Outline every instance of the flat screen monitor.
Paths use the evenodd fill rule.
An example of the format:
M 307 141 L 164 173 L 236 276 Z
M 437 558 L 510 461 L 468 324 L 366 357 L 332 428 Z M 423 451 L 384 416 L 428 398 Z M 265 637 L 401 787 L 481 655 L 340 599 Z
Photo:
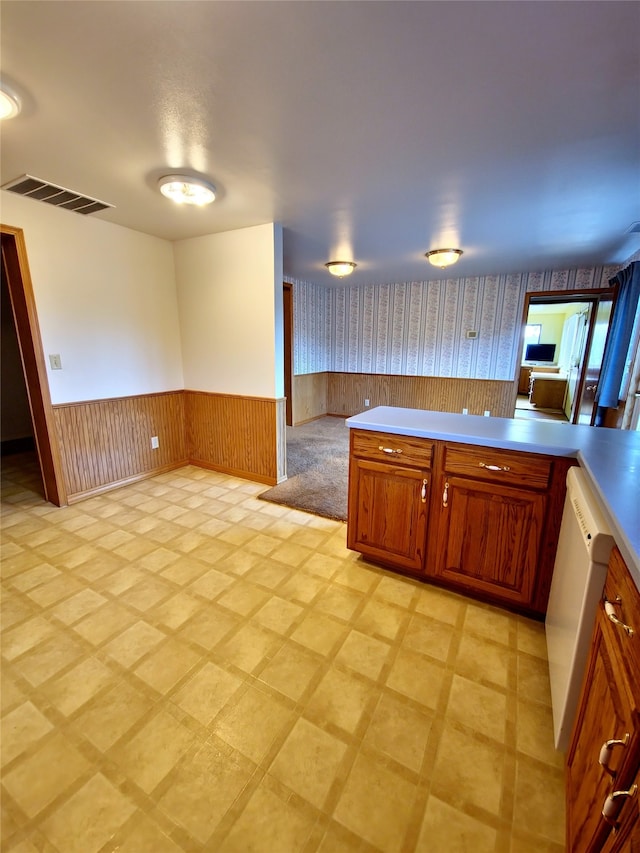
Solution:
M 547 362 L 551 363 L 554 362 L 556 346 L 555 344 L 544 344 L 541 343 L 537 344 L 528 344 L 525 351 L 525 361 L 540 362 Z

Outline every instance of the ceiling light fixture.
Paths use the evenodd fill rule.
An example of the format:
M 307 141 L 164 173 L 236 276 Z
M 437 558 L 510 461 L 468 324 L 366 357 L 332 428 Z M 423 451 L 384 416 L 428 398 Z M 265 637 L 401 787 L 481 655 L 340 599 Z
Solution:
M 18 96 L 6 82 L 0 81 L 0 120 L 10 119 L 18 115 L 21 110 L 21 102 Z
M 425 256 L 432 265 L 442 268 L 449 266 L 457 262 L 460 257 L 463 253 L 462 250 L 456 249 L 437 249 L 426 253 Z
M 351 274 L 355 269 L 357 265 L 353 262 L 343 261 L 333 261 L 325 264 L 325 266 L 332 275 L 339 277 L 343 277 Z
M 158 182 L 159 188 L 163 195 L 176 203 L 203 206 L 213 202 L 216 197 L 216 189 L 214 185 L 205 179 L 182 174 L 169 174 L 160 178 Z

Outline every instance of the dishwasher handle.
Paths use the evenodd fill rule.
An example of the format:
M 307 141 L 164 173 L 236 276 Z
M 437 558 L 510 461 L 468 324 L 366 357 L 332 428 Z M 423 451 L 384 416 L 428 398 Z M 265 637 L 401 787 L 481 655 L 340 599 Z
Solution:
M 615 608 L 622 603 L 620 596 L 616 597 L 615 602 L 609 601 L 605 595 L 603 602 L 606 615 L 611 622 L 619 627 L 626 632 L 629 637 L 633 637 L 635 633 L 633 627 L 624 623 L 623 621 L 618 618 Z

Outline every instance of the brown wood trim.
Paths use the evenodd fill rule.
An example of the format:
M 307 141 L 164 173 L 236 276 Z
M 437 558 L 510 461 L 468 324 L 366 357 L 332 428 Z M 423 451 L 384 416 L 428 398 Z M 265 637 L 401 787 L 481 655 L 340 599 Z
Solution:
M 25 376 L 25 380 L 33 424 L 37 451 L 42 475 L 45 499 L 59 506 L 66 505 L 67 499 L 60 450 L 56 437 L 55 424 L 31 278 L 23 229 L 0 224 L 2 251 L 2 273 L 6 275 Z
M 53 409 L 61 408 L 80 407 L 85 407 L 92 404 L 101 404 L 125 401 L 130 400 L 141 400 L 173 395 L 178 393 L 180 394 L 184 393 L 180 388 L 179 390 L 159 392 L 153 392 L 137 395 L 129 395 L 121 397 L 100 398 L 88 400 L 54 404 L 52 406 Z
M 185 459 L 178 462 L 167 465 L 161 466 L 155 469 L 141 473 L 119 481 L 115 481 L 86 491 L 68 495 L 68 503 L 71 505 L 88 498 L 96 496 L 151 477 L 187 466 L 190 462 Z

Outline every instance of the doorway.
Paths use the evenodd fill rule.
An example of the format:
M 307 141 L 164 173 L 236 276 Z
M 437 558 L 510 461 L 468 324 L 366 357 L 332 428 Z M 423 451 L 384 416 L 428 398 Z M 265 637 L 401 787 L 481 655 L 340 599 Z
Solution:
M 285 404 L 286 416 L 286 426 L 293 426 L 293 401 L 292 397 L 293 393 L 293 287 L 289 282 L 283 282 L 283 314 L 284 336 L 284 391 L 286 400 Z
M 592 425 L 595 418 L 595 398 L 615 294 L 613 289 L 600 290 L 526 293 L 522 329 L 515 417 L 528 413 L 532 416 L 566 421 L 570 423 Z

